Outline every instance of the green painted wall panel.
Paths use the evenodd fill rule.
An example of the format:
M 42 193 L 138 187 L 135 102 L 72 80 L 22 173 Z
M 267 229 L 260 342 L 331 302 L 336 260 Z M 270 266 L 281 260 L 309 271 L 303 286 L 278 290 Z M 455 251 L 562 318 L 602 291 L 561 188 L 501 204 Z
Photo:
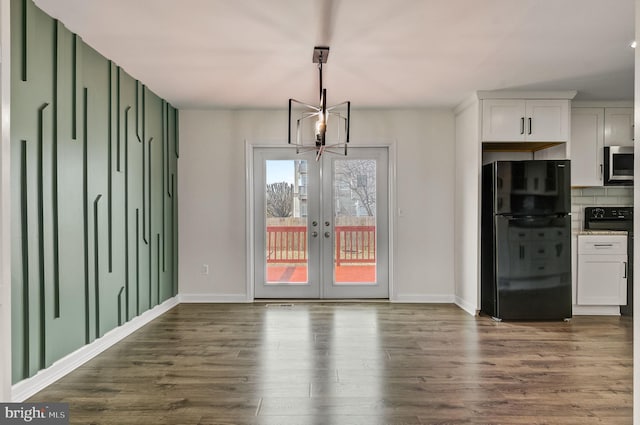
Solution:
M 12 177 L 12 229 L 20 229 L 12 239 L 12 328 L 13 382 L 20 381 L 175 294 L 177 286 L 177 198 L 175 177 L 177 173 L 177 114 L 173 108 L 115 64 L 106 59 L 59 23 L 42 12 L 29 0 L 12 0 L 12 128 L 11 133 Z
M 135 80 L 122 70 L 120 80 L 120 104 L 122 155 L 122 166 L 123 190 L 121 194 L 123 217 L 126 213 L 127 219 L 122 227 L 123 239 L 127 241 L 122 250 L 123 266 L 123 280 L 122 284 L 125 288 L 124 313 L 125 320 L 129 320 L 136 315 L 137 296 L 136 298 L 136 269 L 137 265 L 135 253 L 136 240 L 135 235 L 136 208 L 140 208 L 140 200 L 142 195 L 138 184 L 134 184 L 141 159 L 141 150 L 136 136 L 135 121 L 135 91 L 136 87 Z
M 82 144 L 72 139 L 72 131 L 70 115 L 72 106 L 72 54 L 73 34 L 59 23 L 58 34 L 57 110 L 58 190 L 59 275 L 59 317 L 50 320 L 48 327 L 51 342 L 47 351 L 49 361 L 51 362 L 84 345 L 84 325 L 80 319 L 84 315 L 83 294 L 77 288 L 83 288 L 83 273 L 78 271 L 79 260 L 84 254 L 82 221 L 78 219 L 78 206 L 82 204 L 82 186 L 77 183 L 82 181 Z

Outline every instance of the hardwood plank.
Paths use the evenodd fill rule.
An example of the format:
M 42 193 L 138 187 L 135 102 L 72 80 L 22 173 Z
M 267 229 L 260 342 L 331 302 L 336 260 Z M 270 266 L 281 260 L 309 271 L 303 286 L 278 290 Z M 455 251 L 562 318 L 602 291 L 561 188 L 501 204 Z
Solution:
M 554 424 L 632 424 L 632 320 L 624 317 L 577 317 L 569 322 L 496 322 L 486 317 L 471 317 L 453 305 L 422 305 L 379 303 L 294 303 L 293 308 L 268 308 L 261 304 L 181 304 L 29 400 L 70 403 L 71 424 L 251 424 L 260 425 L 341 424 Z

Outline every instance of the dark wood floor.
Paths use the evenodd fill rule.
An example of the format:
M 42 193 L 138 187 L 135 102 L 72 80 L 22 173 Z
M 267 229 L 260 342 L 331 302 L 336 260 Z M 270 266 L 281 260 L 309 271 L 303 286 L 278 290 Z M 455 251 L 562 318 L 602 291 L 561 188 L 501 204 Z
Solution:
M 570 322 L 518 323 L 497 323 L 486 317 L 472 317 L 452 305 L 416 305 L 377 303 L 296 303 L 292 307 L 258 304 L 182 304 L 29 400 L 70 403 L 71 424 L 263 424 L 267 425 L 394 424 L 580 424 L 632 424 L 632 321 L 624 317 L 576 317 Z

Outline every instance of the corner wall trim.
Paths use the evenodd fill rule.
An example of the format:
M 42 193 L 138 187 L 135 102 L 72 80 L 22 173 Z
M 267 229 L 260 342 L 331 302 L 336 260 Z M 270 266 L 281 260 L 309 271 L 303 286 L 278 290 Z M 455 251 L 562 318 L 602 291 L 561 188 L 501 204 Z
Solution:
M 463 310 L 469 314 L 473 316 L 477 316 L 478 314 L 478 309 L 474 306 L 457 296 L 456 295 L 454 303 Z
M 179 303 L 176 297 L 170 299 L 126 323 L 122 326 L 109 331 L 102 337 L 57 361 L 47 369 L 42 370 L 32 377 L 19 382 L 12 387 L 12 402 L 22 402 L 74 370 L 142 327 L 173 308 Z

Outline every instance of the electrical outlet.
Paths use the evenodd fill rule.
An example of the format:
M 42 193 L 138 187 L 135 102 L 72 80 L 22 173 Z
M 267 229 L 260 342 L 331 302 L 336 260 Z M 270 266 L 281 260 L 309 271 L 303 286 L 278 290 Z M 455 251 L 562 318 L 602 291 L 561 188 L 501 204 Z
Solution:
M 201 274 L 204 275 L 208 275 L 209 273 L 209 265 L 207 264 L 203 264 L 201 270 Z

